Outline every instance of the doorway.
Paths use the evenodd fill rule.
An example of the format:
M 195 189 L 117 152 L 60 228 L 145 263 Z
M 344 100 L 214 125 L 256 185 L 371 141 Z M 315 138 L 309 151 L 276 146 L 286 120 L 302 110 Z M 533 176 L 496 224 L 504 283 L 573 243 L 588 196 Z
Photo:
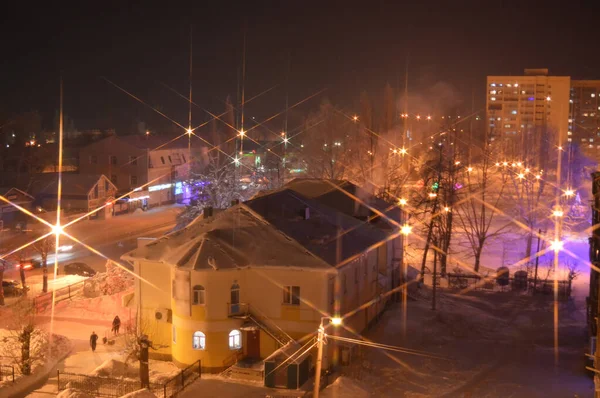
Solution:
M 246 330 L 246 357 L 254 359 L 260 359 L 260 330 Z

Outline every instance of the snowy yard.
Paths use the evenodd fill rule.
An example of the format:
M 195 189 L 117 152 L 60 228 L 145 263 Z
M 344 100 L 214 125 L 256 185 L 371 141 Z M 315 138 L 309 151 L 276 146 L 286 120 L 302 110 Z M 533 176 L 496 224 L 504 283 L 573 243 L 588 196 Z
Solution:
M 592 379 L 584 370 L 585 328 L 585 314 L 580 299 L 559 304 L 559 338 L 558 361 L 555 365 L 553 331 L 553 302 L 546 297 L 534 297 L 511 292 L 491 293 L 475 291 L 464 295 L 452 294 L 445 290 L 438 297 L 438 311 L 431 311 L 431 289 L 425 288 L 412 291 L 419 299 L 408 303 L 406 338 L 402 338 L 402 311 L 399 305 L 386 312 L 380 323 L 364 334 L 366 338 L 376 342 L 418 350 L 447 358 L 440 359 L 393 353 L 385 353 L 372 348 L 361 348 L 362 358 L 344 370 L 350 377 L 360 381 L 373 396 L 418 398 L 433 397 L 544 397 L 586 397 L 594 395 Z

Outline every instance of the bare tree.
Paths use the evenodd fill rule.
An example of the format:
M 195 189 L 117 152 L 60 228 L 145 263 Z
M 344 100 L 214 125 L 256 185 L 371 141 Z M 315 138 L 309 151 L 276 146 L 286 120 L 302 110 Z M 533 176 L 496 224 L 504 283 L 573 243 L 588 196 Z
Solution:
M 5 305 L 4 290 L 3 284 L 3 280 L 5 268 L 5 262 L 1 260 L 0 261 L 0 305 L 3 306 Z
M 39 241 L 33 245 L 34 250 L 40 255 L 41 259 L 43 274 L 43 285 L 42 290 L 44 293 L 48 291 L 48 271 L 47 262 L 49 253 L 54 249 L 55 245 L 55 241 L 52 236 L 46 238 Z
M 506 176 L 502 174 L 499 178 L 494 178 L 490 156 L 489 145 L 486 145 L 481 163 L 466 170 L 465 176 L 466 186 L 462 189 L 459 204 L 455 209 L 459 220 L 462 233 L 466 236 L 474 258 L 474 271 L 479 273 L 482 252 L 487 241 L 491 238 L 501 233 L 508 225 L 495 229 L 491 227 L 498 213 L 498 206 L 504 198 L 504 191 L 507 181 Z

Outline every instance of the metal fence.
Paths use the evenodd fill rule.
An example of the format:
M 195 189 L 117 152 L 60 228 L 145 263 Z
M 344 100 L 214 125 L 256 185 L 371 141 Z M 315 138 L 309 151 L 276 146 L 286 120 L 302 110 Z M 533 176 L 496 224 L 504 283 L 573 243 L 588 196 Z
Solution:
M 0 365 L 0 381 L 3 381 L 8 380 L 14 382 L 15 376 L 15 371 L 14 366 L 10 365 Z
M 117 398 L 122 396 L 142 389 L 140 381 L 112 378 L 91 376 L 78 374 L 64 373 L 57 371 L 57 376 L 58 392 L 69 388 L 89 394 L 95 397 Z M 148 387 L 150 391 L 159 397 L 163 395 L 163 385 L 151 383 Z
M 197 361 L 181 371 L 180 374 L 165 382 L 163 394 L 165 398 L 174 397 L 180 392 L 196 380 L 201 378 L 201 361 Z
M 55 298 L 55 302 L 70 298 L 74 296 L 79 294 L 82 290 L 84 286 L 84 281 L 82 281 L 54 290 Z M 42 294 L 33 298 L 33 304 L 36 312 L 44 311 L 47 307 L 51 305 L 53 292 L 52 291 Z
M 116 398 L 142 389 L 140 381 L 105 377 L 100 377 L 68 373 L 62 373 L 57 370 L 58 392 L 69 388 L 87 393 L 96 397 Z M 196 380 L 201 377 L 201 362 L 198 361 L 184 369 L 177 375 L 163 384 L 152 383 L 147 387 L 152 393 L 158 397 L 169 398 L 174 397 Z

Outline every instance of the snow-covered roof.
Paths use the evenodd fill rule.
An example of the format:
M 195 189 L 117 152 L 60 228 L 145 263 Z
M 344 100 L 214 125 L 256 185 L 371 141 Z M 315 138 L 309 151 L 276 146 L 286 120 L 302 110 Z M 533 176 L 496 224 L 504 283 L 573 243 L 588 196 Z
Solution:
M 147 245 L 126 254 L 121 258 L 128 260 L 150 260 L 197 270 L 209 270 L 232 269 L 250 267 L 280 267 L 310 270 L 323 270 L 335 272 L 333 268 L 272 225 L 244 204 L 239 204 L 221 212 L 208 219 L 200 219 L 181 230 L 174 232 Z
M 380 227 L 386 228 L 390 226 L 395 229 L 402 220 L 401 210 L 395 204 L 391 204 L 382 199 L 375 196 L 366 190 L 346 180 L 334 180 L 307 178 L 296 178 L 283 187 L 285 189 L 290 189 L 306 197 L 333 208 L 353 217 L 365 219 L 369 218 Z M 382 222 L 381 217 L 377 217 L 378 213 L 383 213 L 389 219 Z
M 375 247 L 384 242 L 388 236 L 386 232 L 364 221 L 348 215 L 338 210 L 322 204 L 315 200 L 307 198 L 290 189 L 284 189 L 246 201 L 245 204 L 278 229 L 295 240 L 305 248 L 333 266 L 347 263 L 357 255 Z M 308 207 L 308 219 L 306 210 Z

